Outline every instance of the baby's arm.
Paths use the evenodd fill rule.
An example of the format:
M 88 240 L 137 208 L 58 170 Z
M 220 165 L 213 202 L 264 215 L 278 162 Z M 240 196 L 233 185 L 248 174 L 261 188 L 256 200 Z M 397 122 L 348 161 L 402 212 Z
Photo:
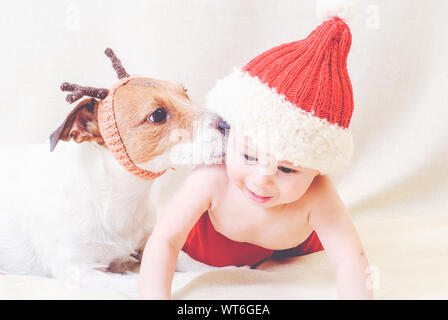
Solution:
M 209 207 L 212 199 L 211 195 L 216 184 L 212 175 L 208 174 L 214 169 L 202 168 L 198 168 L 192 172 L 167 205 L 157 223 L 146 245 L 143 255 L 140 273 L 140 296 L 144 299 L 170 299 L 171 287 L 174 272 L 178 255 L 190 231 L 199 218 Z
M 344 299 L 373 299 L 373 291 L 367 287 L 367 272 L 368 262 L 363 247 L 351 218 L 344 204 L 338 195 L 331 181 L 327 178 L 320 181 L 317 189 L 323 197 L 316 196 L 316 203 L 310 211 L 309 222 L 316 232 L 336 271 L 339 298 Z

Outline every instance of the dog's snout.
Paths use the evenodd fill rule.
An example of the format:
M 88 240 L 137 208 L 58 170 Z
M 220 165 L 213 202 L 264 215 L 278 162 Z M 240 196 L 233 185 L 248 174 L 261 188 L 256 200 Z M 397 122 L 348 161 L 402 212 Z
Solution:
M 225 135 L 227 130 L 231 129 L 230 128 L 230 125 L 221 118 L 218 121 L 217 125 L 218 129 L 221 133 Z

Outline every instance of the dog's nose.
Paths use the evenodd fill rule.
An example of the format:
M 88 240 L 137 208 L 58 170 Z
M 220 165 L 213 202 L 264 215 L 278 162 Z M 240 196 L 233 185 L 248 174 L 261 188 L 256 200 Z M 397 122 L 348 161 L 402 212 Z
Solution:
M 223 134 L 225 135 L 227 130 L 231 129 L 230 128 L 230 125 L 221 118 L 218 122 L 217 127 L 218 125 L 218 130 Z

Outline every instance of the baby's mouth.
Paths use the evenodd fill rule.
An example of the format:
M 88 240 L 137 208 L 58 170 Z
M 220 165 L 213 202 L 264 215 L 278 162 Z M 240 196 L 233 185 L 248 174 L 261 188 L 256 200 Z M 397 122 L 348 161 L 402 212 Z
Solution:
M 256 194 L 250 190 L 250 189 L 246 187 L 246 189 L 248 193 L 250 199 L 258 203 L 264 203 L 273 198 L 271 197 L 261 196 Z

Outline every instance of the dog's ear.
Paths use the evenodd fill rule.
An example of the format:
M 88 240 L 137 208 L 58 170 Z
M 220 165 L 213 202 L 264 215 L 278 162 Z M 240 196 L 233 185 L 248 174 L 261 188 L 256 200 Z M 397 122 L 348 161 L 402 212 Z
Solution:
M 59 140 L 68 141 L 72 139 L 77 143 L 81 143 L 87 141 L 95 141 L 104 146 L 104 142 L 100 134 L 97 117 L 97 114 L 99 101 L 93 98 L 89 98 L 82 101 L 73 109 L 63 122 L 50 136 L 50 151 L 53 151 Z

